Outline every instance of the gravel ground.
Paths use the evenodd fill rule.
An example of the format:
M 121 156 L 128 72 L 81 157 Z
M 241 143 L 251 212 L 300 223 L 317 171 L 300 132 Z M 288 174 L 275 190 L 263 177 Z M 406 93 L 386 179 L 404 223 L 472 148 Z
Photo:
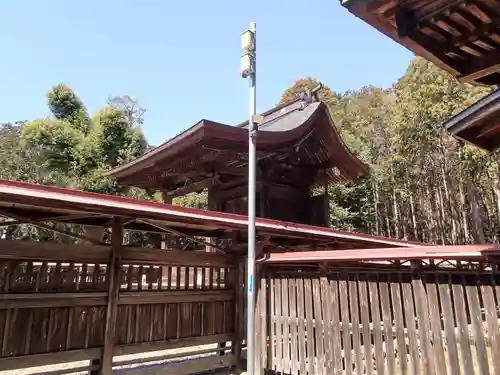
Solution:
M 131 372 L 135 369 L 139 370 L 140 368 L 145 366 L 164 365 L 170 363 L 188 360 L 213 355 L 213 352 L 210 353 L 186 356 L 181 355 L 187 352 L 199 351 L 218 348 L 216 344 L 207 345 L 183 348 L 141 353 L 130 355 L 118 356 L 114 359 L 118 361 L 143 360 L 139 363 L 123 366 L 118 366 L 114 368 L 114 372 L 118 374 L 122 374 Z M 54 365 L 27 368 L 14 370 L 0 371 L 0 375 L 16 375 L 43 374 L 48 372 L 76 368 L 89 365 L 88 361 L 80 361 L 78 362 L 71 362 Z M 148 358 L 163 356 L 171 356 L 178 355 L 173 359 L 168 359 L 147 361 Z M 67 374 L 88 375 L 87 371 L 69 372 Z M 218 374 L 225 375 L 234 374 L 226 371 Z M 133 370 L 131 371 L 123 371 L 125 370 Z

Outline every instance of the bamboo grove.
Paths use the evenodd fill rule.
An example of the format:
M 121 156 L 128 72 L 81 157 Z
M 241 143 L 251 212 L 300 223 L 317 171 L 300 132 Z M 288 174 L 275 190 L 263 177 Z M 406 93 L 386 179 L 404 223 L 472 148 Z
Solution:
M 423 59 L 417 58 L 412 61 L 403 77 L 390 89 L 368 87 L 338 95 L 325 88 L 322 93 L 323 99 L 330 103 L 337 124 L 346 142 L 371 168 L 371 176 L 361 184 L 354 186 L 331 186 L 331 220 L 334 227 L 373 234 L 440 244 L 455 244 L 497 242 L 500 234 L 500 167 L 498 155 L 487 153 L 467 144 L 462 144 L 448 135 L 442 127 L 443 121 L 489 93 L 490 89 L 460 84 L 454 78 Z M 311 86 L 316 83 L 310 78 L 297 83 L 296 87 Z M 284 101 L 295 91 L 293 87 L 284 94 Z

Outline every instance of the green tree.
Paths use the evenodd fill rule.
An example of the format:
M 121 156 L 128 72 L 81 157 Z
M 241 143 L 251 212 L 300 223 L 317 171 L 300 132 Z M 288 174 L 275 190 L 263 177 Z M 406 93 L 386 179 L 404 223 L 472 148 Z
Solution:
M 113 96 L 108 99 L 108 106 L 119 109 L 124 111 L 126 115 L 127 120 L 131 128 L 142 125 L 144 122 L 144 115 L 146 111 L 145 109 L 141 107 L 138 101 L 127 95 L 120 96 Z
M 420 58 L 415 58 L 410 64 L 404 76 L 390 89 L 366 87 L 341 94 L 322 94 L 336 100 L 326 100 L 335 120 L 336 125 L 349 148 L 371 168 L 370 177 L 356 185 L 333 185 L 329 187 L 332 226 L 339 228 L 404 239 L 446 244 L 459 244 L 475 242 L 498 242 L 500 234 L 500 164 L 496 153 L 488 154 L 472 146 L 462 144 L 448 135 L 440 125 L 449 117 L 472 104 L 490 91 L 489 89 L 462 84 L 432 64 Z M 283 102 L 292 99 L 298 92 L 315 87 L 319 81 L 309 79 L 298 81 L 282 95 Z
M 117 184 L 106 177 L 106 172 L 114 167 L 137 157 L 146 150 L 147 144 L 139 126 L 140 122 L 137 118 L 133 118 L 126 108 L 113 103 L 101 109 L 90 119 L 83 103 L 68 85 L 60 84 L 51 89 L 47 95 L 49 108 L 55 116 L 30 122 L 23 125 L 21 133 L 21 139 L 26 149 L 35 150 L 38 158 L 38 164 L 47 170 L 65 175 L 71 179 L 73 187 L 77 187 L 85 190 L 113 194 L 119 194 L 124 192 Z M 138 109 L 138 104 L 134 103 Z
M 184 196 L 175 198 L 173 202 L 176 206 L 177 205 L 190 208 L 203 209 L 208 209 L 208 191 L 203 191 L 198 193 L 191 193 Z
M 285 90 L 281 97 L 280 103 L 288 102 L 296 99 L 297 95 L 304 92 L 313 90 L 314 89 L 321 85 L 321 87 L 317 93 L 318 99 L 330 106 L 332 105 L 336 105 L 339 99 L 339 95 L 334 93 L 329 87 L 323 84 L 319 81 L 310 77 L 298 79 L 291 87 Z
M 90 118 L 83 103 L 70 87 L 61 83 L 53 87 L 47 94 L 48 105 L 53 116 L 25 123 L 15 129 L 17 134 L 6 128 L 4 143 L 10 147 L 4 150 L 15 150 L 18 159 L 26 160 L 18 170 L 10 167 L 12 178 L 81 189 L 88 191 L 110 194 L 127 194 L 142 199 L 151 199 L 148 194 L 137 189 L 125 189 L 106 176 L 111 168 L 140 156 L 148 147 L 140 127 L 142 120 L 126 109 L 131 100 L 127 96 L 119 103 L 114 99 Z M 29 225 L 17 226 L 14 235 L 19 238 L 34 238 L 38 240 L 50 239 L 67 241 L 68 237 L 56 235 L 50 231 L 42 230 Z M 149 246 L 158 240 L 157 236 L 141 233 L 129 233 L 127 237 L 128 241 Z M 72 225 L 72 230 L 82 232 L 87 229 Z M 137 111 L 140 107 L 137 102 L 133 102 Z M 28 171 L 19 171 L 21 167 Z
M 49 108 L 56 119 L 68 122 L 74 128 L 79 130 L 85 134 L 88 132 L 90 123 L 86 108 L 81 100 L 76 95 L 70 87 L 64 84 L 58 84 L 51 89 L 47 94 L 48 104 Z

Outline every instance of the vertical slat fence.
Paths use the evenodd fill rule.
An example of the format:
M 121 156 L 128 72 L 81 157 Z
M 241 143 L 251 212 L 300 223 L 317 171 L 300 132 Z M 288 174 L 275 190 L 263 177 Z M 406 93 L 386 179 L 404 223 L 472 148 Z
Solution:
M 263 321 L 259 335 L 268 337 L 266 346 L 261 340 L 260 350 L 268 356 L 263 366 L 268 373 L 309 375 L 348 374 L 387 375 L 398 374 L 500 375 L 500 287 L 500 275 L 496 265 L 461 267 L 458 260 L 456 268 L 427 269 L 416 263 L 406 268 L 379 269 L 333 266 L 318 272 L 288 267 L 269 266 L 264 269 L 260 288 L 267 288 L 267 306 L 261 305 L 260 319 L 266 319 L 268 331 L 263 333 Z

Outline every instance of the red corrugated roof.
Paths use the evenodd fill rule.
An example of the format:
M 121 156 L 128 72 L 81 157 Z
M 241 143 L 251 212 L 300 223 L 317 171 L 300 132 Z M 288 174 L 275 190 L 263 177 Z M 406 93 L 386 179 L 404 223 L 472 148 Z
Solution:
M 87 192 L 76 190 L 4 180 L 0 180 L 0 206 L 5 209 L 20 208 L 28 210 L 45 210 L 49 213 L 51 209 L 72 213 L 83 213 L 98 214 L 108 216 L 123 216 L 131 218 L 138 218 L 159 220 L 169 223 L 185 224 L 193 226 L 202 225 L 228 230 L 244 230 L 248 224 L 247 216 L 187 208 L 149 201 L 141 201 L 133 198 L 107 195 Z M 256 223 L 257 231 L 261 232 L 292 236 L 297 235 L 313 240 L 348 240 L 368 246 L 372 245 L 393 247 L 426 246 L 426 244 L 414 242 L 408 242 L 384 237 L 353 233 L 333 229 L 280 221 L 259 218 Z
M 500 251 L 500 244 L 489 244 L 485 245 L 463 245 L 441 246 L 427 246 L 388 248 L 366 249 L 325 251 L 294 252 L 284 253 L 274 253 L 266 254 L 265 258 L 260 260 L 261 263 L 271 264 L 314 263 L 325 263 L 356 261 L 376 261 L 399 260 L 424 259 L 475 259 L 492 254 L 498 254 Z

